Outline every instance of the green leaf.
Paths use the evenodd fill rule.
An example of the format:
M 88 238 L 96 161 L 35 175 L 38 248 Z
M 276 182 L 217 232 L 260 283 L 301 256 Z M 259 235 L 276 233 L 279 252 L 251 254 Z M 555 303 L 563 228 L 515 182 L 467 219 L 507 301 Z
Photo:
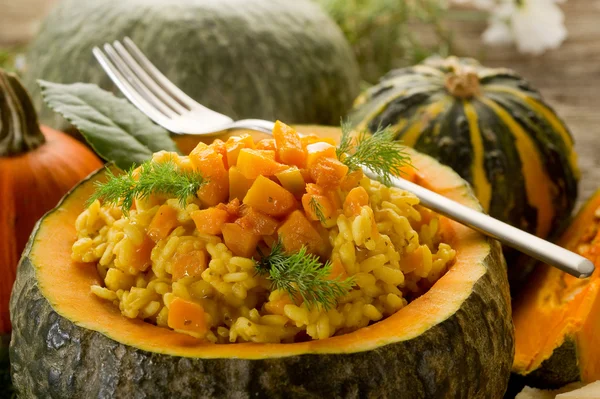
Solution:
M 162 150 L 171 151 L 179 153 L 176 145 L 170 137 L 168 131 L 156 125 L 140 111 L 126 100 L 118 98 L 111 93 L 101 89 L 97 85 L 80 83 L 70 84 L 60 84 L 39 80 L 43 98 L 50 108 L 60 114 L 77 128 L 100 157 L 108 161 L 113 161 L 120 169 L 127 170 L 134 165 L 138 165 L 151 158 L 153 153 Z

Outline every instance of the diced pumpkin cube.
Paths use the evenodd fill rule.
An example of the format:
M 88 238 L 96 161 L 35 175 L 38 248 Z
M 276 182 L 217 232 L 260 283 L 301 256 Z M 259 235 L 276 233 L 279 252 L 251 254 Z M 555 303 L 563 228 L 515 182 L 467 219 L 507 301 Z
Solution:
M 193 163 L 191 161 L 188 156 L 181 156 L 183 157 L 178 157 L 176 163 L 178 167 L 181 171 L 193 171 L 194 169 Z
M 240 215 L 242 206 L 240 200 L 237 198 L 233 198 L 235 199 L 230 200 L 227 204 L 223 203 L 218 204 L 215 208 L 223 210 L 225 211 L 229 214 L 231 219 L 235 219 L 239 217 Z
M 272 150 L 264 150 L 256 149 L 255 151 L 265 157 L 274 160 L 276 160 L 276 151 Z
M 244 177 L 253 180 L 260 176 L 272 176 L 288 168 L 287 166 L 277 162 L 274 159 L 267 156 L 259 150 L 247 149 L 241 149 L 237 162 L 237 167 Z
M 146 235 L 142 244 L 135 249 L 135 251 L 130 259 L 130 263 L 129 264 L 130 268 L 135 269 L 141 271 L 146 271 L 151 264 L 151 252 L 154 246 L 155 246 L 155 242 L 151 238 Z
M 228 166 L 227 153 L 226 143 L 219 139 L 215 139 L 209 146 L 209 148 L 213 148 L 215 152 L 221 155 L 222 157 L 223 162 L 226 169 L 230 166 Z
M 239 170 L 236 165 L 229 168 L 229 199 L 232 200 L 236 198 L 242 200 L 252 185 L 254 180 L 250 179 L 247 179 Z
M 303 178 L 306 183 L 312 182 L 312 178 L 308 169 L 304 168 L 300 169 L 300 171 Z
M 222 155 L 216 152 L 215 149 L 210 147 L 200 142 L 197 147 L 190 153 L 190 159 L 195 168 L 201 173 L 203 177 L 207 179 L 207 182 L 201 186 L 197 193 L 198 198 L 206 206 L 213 206 L 219 203 L 227 200 L 229 193 L 228 171 L 226 170 Z
M 221 234 L 221 227 L 230 220 L 230 214 L 224 210 L 212 207 L 205 209 L 193 211 L 191 217 L 196 225 L 196 229 L 202 234 L 217 235 Z
M 306 192 L 310 194 L 317 195 L 325 195 L 325 190 L 321 187 L 316 184 L 312 183 L 308 183 L 307 185 L 306 183 Z
M 268 138 L 270 139 L 263 139 L 257 142 L 255 148 L 258 150 L 269 150 L 276 151 L 276 144 L 274 139 Z
M 419 246 L 417 249 L 412 252 L 408 253 L 404 253 L 400 261 L 400 269 L 404 274 L 409 273 L 422 268 L 422 264 L 424 259 L 423 252 L 423 247 Z
M 225 245 L 232 251 L 234 255 L 245 257 L 252 257 L 256 249 L 256 247 L 261 237 L 250 230 L 247 230 L 238 224 L 234 223 L 227 223 L 222 226 L 222 232 Z
M 300 137 L 296 130 L 285 124 L 279 121 L 277 121 L 273 130 L 273 136 L 276 144 L 278 157 L 281 162 L 290 165 L 294 165 L 300 168 L 304 167 L 306 163 L 306 150 L 303 145 Z
M 207 267 L 208 261 L 206 252 L 203 250 L 194 250 L 183 254 L 179 253 L 175 254 L 172 261 L 172 280 L 175 281 L 185 277 L 199 277 Z
M 277 233 L 269 236 L 262 236 L 262 240 L 265 245 L 266 243 L 267 248 L 262 248 L 265 249 L 262 253 L 269 253 L 271 249 L 276 243 L 278 241 L 278 237 Z M 260 249 L 260 244 L 259 247 Z
M 332 204 L 334 209 L 339 209 L 343 206 L 338 191 L 340 190 L 332 189 L 326 189 L 314 183 L 310 183 L 306 185 L 306 189 L 307 193 L 315 195 L 322 196 L 326 197 Z
M 245 144 L 246 148 L 254 148 L 255 146 L 254 140 L 250 134 L 245 133 L 238 136 L 237 136 L 239 141 L 243 142 Z
M 244 135 L 230 137 L 225 144 L 226 150 L 226 155 L 227 163 L 229 167 L 233 166 L 237 164 L 237 160 L 240 150 L 244 148 L 254 148 L 254 142 L 251 136 L 247 134 L 242 134 Z
M 248 207 L 245 211 L 243 216 L 235 221 L 235 223 L 240 225 L 244 230 L 248 230 L 258 235 L 267 236 L 274 234 L 276 232 L 279 222 L 275 219 L 258 211 L 251 207 Z
M 359 215 L 361 212 L 361 208 L 369 203 L 369 197 L 367 192 L 361 185 L 352 189 L 345 198 L 343 206 L 344 214 L 348 217 Z
M 312 144 L 311 144 L 306 147 L 307 153 L 307 159 L 306 166 L 310 169 L 315 162 L 322 158 L 332 158 L 337 159 L 336 151 L 336 147 L 328 143 L 322 142 L 317 142 Z
M 178 225 L 177 214 L 178 216 L 177 210 L 165 204 L 160 206 L 149 225 L 147 231 L 147 235 L 155 242 L 156 242 L 168 236 L 173 229 Z
M 323 142 L 336 146 L 336 143 L 334 139 L 330 137 L 323 137 L 313 134 L 309 134 L 302 137 L 301 136 L 301 141 L 304 148 L 306 148 L 308 145 L 316 143 Z
M 213 206 L 228 199 L 228 194 L 229 190 L 228 183 L 228 175 L 226 171 L 225 174 L 214 175 L 208 177 L 209 181 L 207 182 L 197 191 L 197 196 L 204 206 Z
M 208 149 L 208 144 L 205 143 L 200 141 L 194 148 L 190 153 L 190 155 L 193 153 L 199 154 Z
M 288 213 L 297 206 L 297 203 L 292 193 L 291 193 L 273 181 L 263 176 L 258 176 L 244 198 L 243 203 L 255 208 L 259 211 L 271 216 L 282 216 Z
M 331 202 L 326 196 L 306 193 L 302 198 L 302 204 L 305 212 L 307 216 L 310 220 L 317 221 L 325 222 L 334 215 L 336 209 Z M 323 221 L 322 221 L 317 214 L 318 209 L 322 213 Z
M 338 256 L 332 258 L 331 263 L 331 268 L 329 276 L 326 278 L 329 280 L 335 280 L 342 281 L 347 279 L 348 275 L 344 266 Z
M 208 331 L 208 327 L 204 309 L 200 304 L 177 297 L 170 303 L 167 323 L 170 328 L 183 331 L 189 332 L 198 337 L 203 337 Z
M 349 191 L 357 187 L 364 176 L 363 171 L 359 169 L 351 172 L 346 175 L 342 180 L 340 184 L 340 188 L 345 191 Z
M 325 192 L 325 195 L 332 204 L 335 210 L 336 209 L 342 209 L 342 204 L 343 204 L 342 200 L 340 196 L 340 190 L 338 189 L 332 189 L 334 190 L 329 190 Z
M 302 246 L 306 246 L 309 252 L 324 255 L 327 249 L 327 245 L 320 234 L 317 230 L 301 210 L 296 210 L 290 214 L 278 229 L 278 234 L 282 242 L 285 249 L 288 253 L 293 253 L 299 251 Z
M 281 184 L 285 189 L 289 191 L 297 197 L 300 197 L 305 191 L 305 181 L 300 169 L 293 167 L 278 173 L 275 175 Z
M 333 188 L 338 187 L 348 172 L 348 166 L 337 160 L 338 159 L 322 157 L 313 164 L 310 169 L 311 175 L 316 184 L 325 188 Z
M 306 163 L 306 151 L 302 148 L 297 148 L 285 147 L 278 150 L 277 154 L 279 160 L 283 163 L 290 165 L 294 165 L 300 167 L 304 167 Z
M 271 314 L 281 315 L 285 315 L 284 311 L 284 307 L 289 304 L 293 304 L 294 303 L 289 295 L 285 294 L 278 299 L 273 301 L 266 302 L 264 305 L 265 311 Z

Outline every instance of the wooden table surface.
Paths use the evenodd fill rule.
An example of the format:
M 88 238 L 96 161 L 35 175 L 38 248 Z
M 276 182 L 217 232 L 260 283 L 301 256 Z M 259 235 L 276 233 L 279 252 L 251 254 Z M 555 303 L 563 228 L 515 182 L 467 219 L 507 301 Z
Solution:
M 565 13 L 568 38 L 558 49 L 547 52 L 540 56 L 529 56 L 520 54 L 512 47 L 487 47 L 481 44 L 480 35 L 486 26 L 486 22 L 454 23 L 449 24 L 456 32 L 456 45 L 459 53 L 479 58 L 485 65 L 509 67 L 515 70 L 539 89 L 546 100 L 553 107 L 570 128 L 575 140 L 582 174 L 579 193 L 579 204 L 585 201 L 595 190 L 600 189 L 600 0 L 570 0 L 559 5 Z

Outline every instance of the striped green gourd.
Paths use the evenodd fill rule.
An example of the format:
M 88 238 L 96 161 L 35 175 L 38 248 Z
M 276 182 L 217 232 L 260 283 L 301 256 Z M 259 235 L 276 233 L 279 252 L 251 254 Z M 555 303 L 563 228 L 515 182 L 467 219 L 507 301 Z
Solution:
M 374 131 L 380 126 L 392 126 L 398 138 L 407 145 L 432 156 L 452 168 L 471 184 L 485 211 L 497 218 L 542 237 L 546 237 L 556 234 L 568 219 L 576 201 L 579 173 L 573 140 L 567 128 L 549 105 L 544 102 L 539 92 L 513 71 L 502 68 L 488 68 L 471 59 L 451 57 L 446 59 L 432 58 L 419 65 L 391 71 L 376 85 L 368 89 L 356 99 L 351 119 L 354 126 Z

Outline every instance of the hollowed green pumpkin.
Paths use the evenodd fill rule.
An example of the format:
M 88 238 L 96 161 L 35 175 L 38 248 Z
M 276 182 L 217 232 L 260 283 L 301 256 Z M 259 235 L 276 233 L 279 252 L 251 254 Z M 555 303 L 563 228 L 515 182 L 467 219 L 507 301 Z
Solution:
M 103 397 L 243 398 L 258 397 L 272 398 L 373 397 L 408 398 L 501 398 L 506 388 L 514 353 L 513 330 L 506 272 L 499 244 L 449 220 L 442 219 L 443 232 L 457 251 L 456 263 L 429 291 L 389 318 L 352 333 L 322 340 L 287 344 L 210 344 L 186 335 L 121 316 L 119 310 L 90 294 L 90 285 L 100 280 L 94 268 L 81 267 L 70 259 L 71 247 L 76 237 L 74 222 L 94 188 L 94 182 L 105 178 L 101 170 L 81 184 L 52 212 L 42 219 L 32 236 L 21 262 L 11 301 L 11 312 L 14 331 L 10 349 L 14 384 L 21 398 L 46 397 Z M 418 168 L 417 182 L 473 208 L 480 208 L 468 185 L 452 171 L 426 156 L 413 152 L 411 157 Z
M 568 219 L 576 201 L 579 172 L 572 138 L 567 128 L 538 92 L 512 70 L 486 68 L 474 60 L 451 57 L 447 59 L 432 58 L 416 66 L 391 71 L 376 84 L 357 98 L 351 119 L 355 126 L 373 131 L 391 125 L 399 139 L 407 145 L 432 156 L 452 168 L 471 184 L 485 211 L 496 218 L 542 237 L 558 234 Z

